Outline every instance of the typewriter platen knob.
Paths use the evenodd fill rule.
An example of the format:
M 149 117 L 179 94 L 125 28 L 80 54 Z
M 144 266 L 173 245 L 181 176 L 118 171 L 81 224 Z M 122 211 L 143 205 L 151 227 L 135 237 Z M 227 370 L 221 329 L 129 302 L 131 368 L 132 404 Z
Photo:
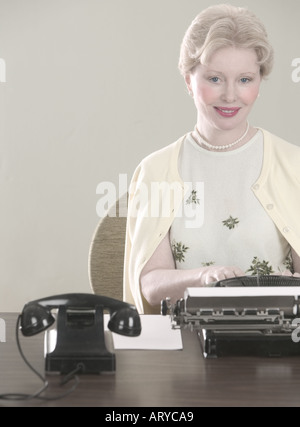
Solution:
M 161 315 L 165 316 L 171 313 L 168 311 L 170 310 L 171 302 L 170 303 L 170 298 L 167 298 L 161 301 Z
M 179 300 L 178 300 L 175 306 L 174 307 L 174 314 L 175 316 L 179 316 L 181 313 L 185 311 L 185 302 L 183 298 Z

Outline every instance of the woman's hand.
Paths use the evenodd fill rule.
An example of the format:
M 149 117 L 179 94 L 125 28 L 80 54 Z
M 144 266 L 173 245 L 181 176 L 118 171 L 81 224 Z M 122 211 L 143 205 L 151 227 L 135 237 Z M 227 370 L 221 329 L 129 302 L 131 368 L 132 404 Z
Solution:
M 233 266 L 208 266 L 210 267 L 201 268 L 200 272 L 199 282 L 198 286 L 203 286 L 208 285 L 213 282 L 215 282 L 226 279 L 243 276 L 246 274 L 239 267 Z
M 169 297 L 173 303 L 182 298 L 187 287 L 197 287 L 209 285 L 210 283 L 229 278 L 244 276 L 245 274 L 240 268 L 233 266 L 214 266 L 200 267 L 192 270 L 176 269 L 168 233 L 164 238 L 142 270 L 140 278 L 141 288 L 143 295 L 150 305 L 155 306 L 159 305 L 162 299 Z

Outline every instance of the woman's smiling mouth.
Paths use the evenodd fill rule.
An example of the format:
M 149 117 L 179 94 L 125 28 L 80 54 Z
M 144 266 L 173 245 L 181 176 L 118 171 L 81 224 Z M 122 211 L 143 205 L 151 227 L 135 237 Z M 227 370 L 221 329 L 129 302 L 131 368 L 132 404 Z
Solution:
M 233 117 L 239 112 L 240 108 L 238 107 L 231 107 L 233 108 L 225 107 L 214 107 L 218 114 L 219 114 L 223 117 Z

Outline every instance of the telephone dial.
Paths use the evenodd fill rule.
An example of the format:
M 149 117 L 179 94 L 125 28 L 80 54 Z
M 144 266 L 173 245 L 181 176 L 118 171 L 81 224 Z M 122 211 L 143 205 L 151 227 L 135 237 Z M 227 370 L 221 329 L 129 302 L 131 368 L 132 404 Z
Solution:
M 30 302 L 24 306 L 20 319 L 20 330 L 24 336 L 29 337 L 45 331 L 52 326 L 56 326 L 56 344 L 54 350 L 45 354 L 45 372 L 59 372 L 66 375 L 80 365 L 82 373 L 87 374 L 114 371 L 116 367 L 115 354 L 108 351 L 106 347 L 103 316 L 105 311 L 109 312 L 110 318 L 108 324 L 109 330 L 115 333 L 131 337 L 135 337 L 141 334 L 141 324 L 139 314 L 133 305 L 108 297 L 91 294 L 80 294 L 72 293 L 48 297 Z M 54 309 L 58 309 L 56 313 L 52 313 Z

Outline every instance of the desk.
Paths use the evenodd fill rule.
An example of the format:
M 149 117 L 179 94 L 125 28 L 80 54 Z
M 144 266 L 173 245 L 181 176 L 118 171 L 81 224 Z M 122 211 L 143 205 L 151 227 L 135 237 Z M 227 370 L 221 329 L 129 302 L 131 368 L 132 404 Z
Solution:
M 80 376 L 80 383 L 72 394 L 60 400 L 52 401 L 35 400 L 16 402 L 0 401 L 0 406 L 75 406 L 130 407 L 175 407 L 226 406 L 300 406 L 300 361 L 298 357 L 272 359 L 266 358 L 230 357 L 207 360 L 203 359 L 197 335 L 185 329 L 182 333 L 184 350 L 180 351 L 144 351 L 120 350 L 116 351 L 117 371 L 113 374 Z M 16 347 L 15 328 L 17 314 L 0 314 L 6 323 L 6 343 L 0 342 L 0 393 L 14 392 L 33 393 L 41 386 L 41 382 L 24 363 Z M 22 348 L 27 358 L 40 373 L 44 368 L 43 349 L 43 334 L 28 338 L 21 337 Z M 49 376 L 50 389 L 47 394 L 57 394 L 62 392 L 59 382 L 59 376 Z

